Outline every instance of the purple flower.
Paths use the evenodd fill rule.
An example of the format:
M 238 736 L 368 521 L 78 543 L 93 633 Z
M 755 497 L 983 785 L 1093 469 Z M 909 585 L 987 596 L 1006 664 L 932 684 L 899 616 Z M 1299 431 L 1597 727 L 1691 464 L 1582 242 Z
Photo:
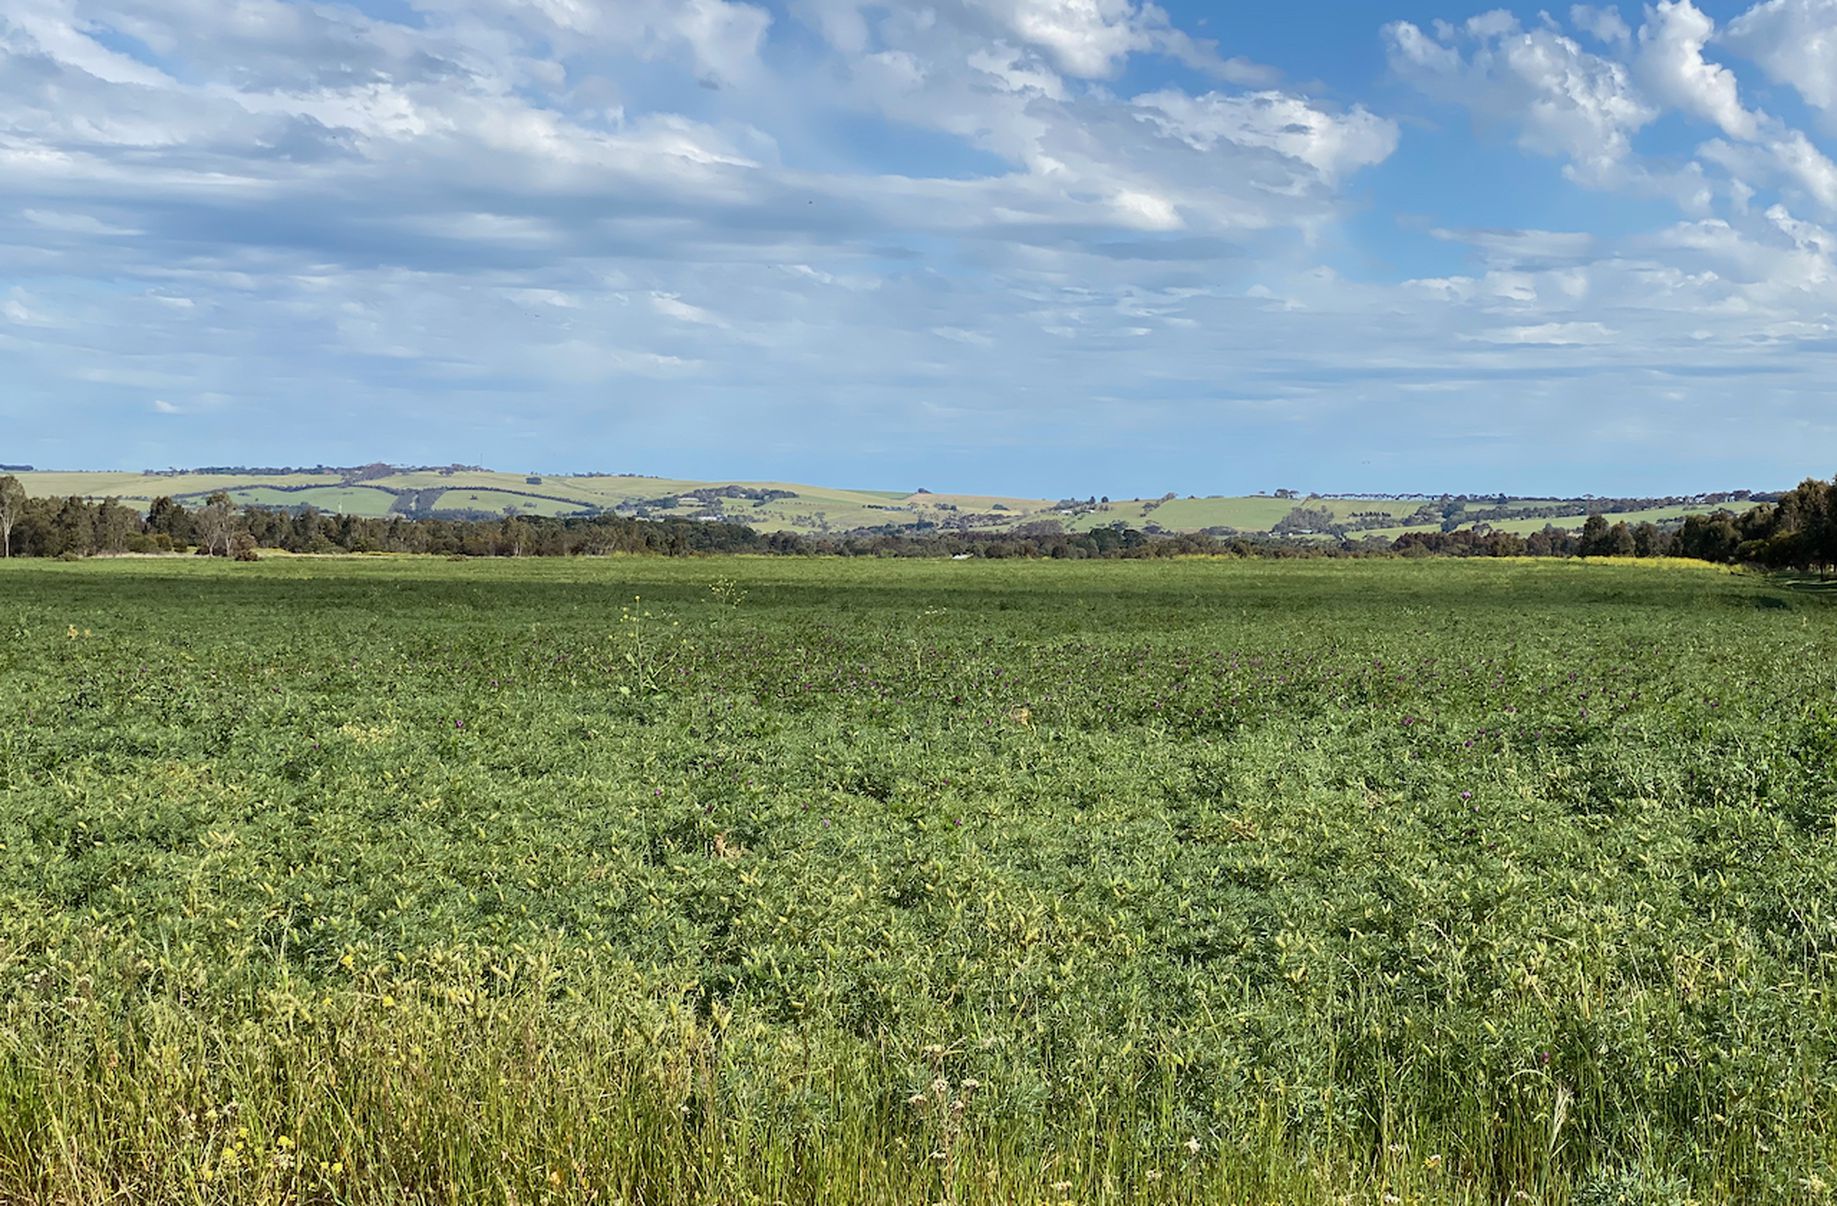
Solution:
M 1464 790 L 1460 793 L 1462 800 L 1470 800 L 1473 794 L 1471 790 Z
M 456 730 L 464 728 L 464 721 L 456 718 L 453 723 Z

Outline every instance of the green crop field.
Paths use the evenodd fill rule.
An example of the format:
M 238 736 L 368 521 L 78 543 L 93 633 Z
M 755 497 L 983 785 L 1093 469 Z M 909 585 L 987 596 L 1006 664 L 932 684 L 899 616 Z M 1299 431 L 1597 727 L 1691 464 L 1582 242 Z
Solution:
M 1673 563 L 1435 562 L 275 559 L 256 564 L 181 558 L 0 564 L 0 1202 L 373 1203 L 1820 1202 L 1837 1186 L 1836 614 L 1815 587 Z

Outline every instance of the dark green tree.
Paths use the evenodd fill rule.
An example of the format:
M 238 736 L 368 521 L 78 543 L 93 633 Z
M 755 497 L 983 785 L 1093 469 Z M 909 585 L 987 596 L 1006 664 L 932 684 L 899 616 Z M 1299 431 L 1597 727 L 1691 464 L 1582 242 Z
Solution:
M 1584 557 L 1608 555 L 1608 545 L 1609 525 L 1605 517 L 1599 514 L 1594 514 L 1587 517 L 1581 532 L 1579 553 Z

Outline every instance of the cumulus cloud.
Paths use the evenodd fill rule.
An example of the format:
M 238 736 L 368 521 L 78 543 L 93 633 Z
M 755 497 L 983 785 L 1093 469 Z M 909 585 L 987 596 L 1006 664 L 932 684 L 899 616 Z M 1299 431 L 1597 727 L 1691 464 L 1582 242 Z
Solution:
M 1596 188 L 1634 190 L 1671 199 L 1691 213 L 1709 212 L 1720 202 L 1742 206 L 1761 187 L 1783 188 L 1825 210 L 1837 209 L 1837 165 L 1811 137 L 1766 111 L 1745 105 L 1735 71 L 1705 56 L 1719 32 L 1713 20 L 1687 0 L 1664 0 L 1649 6 L 1635 35 L 1614 10 L 1577 5 L 1570 20 L 1603 45 L 1590 51 L 1549 21 L 1529 29 L 1506 11 L 1488 13 L 1457 26 L 1437 22 L 1433 34 L 1405 21 L 1386 27 L 1393 69 L 1437 99 L 1463 105 L 1481 119 L 1516 129 L 1521 146 L 1563 159 L 1575 180 Z M 1808 35 L 1784 70 L 1808 77 L 1822 41 L 1799 6 L 1827 0 L 1770 0 L 1745 13 L 1727 31 L 1730 43 L 1777 62 L 1778 42 L 1786 30 Z M 1635 146 L 1642 132 L 1667 113 L 1710 126 L 1714 133 L 1687 162 L 1640 154 Z
M 1663 102 L 1714 122 L 1731 137 L 1752 141 L 1759 136 L 1759 119 L 1742 105 L 1734 72 L 1706 60 L 1702 51 L 1715 30 L 1715 23 L 1688 0 L 1662 0 L 1647 10 L 1647 21 L 1638 34 L 1639 52 L 1635 61 L 1642 79 L 1653 94 Z
M 1146 14 L 1130 0 L 984 0 L 986 9 L 1017 38 L 1046 50 L 1062 70 L 1076 76 L 1107 77 L 1115 73 L 1125 56 L 1153 46 L 1153 28 Z
M 1837 0 L 1765 0 L 1732 21 L 1722 39 L 1729 48 L 1755 62 L 1773 80 L 1793 87 L 1810 104 L 1822 110 L 1837 110 Z
M 1579 177 L 1592 183 L 1615 179 L 1631 150 L 1633 135 L 1658 117 L 1658 110 L 1635 86 L 1625 63 L 1585 49 L 1576 40 L 1548 27 L 1527 29 L 1508 14 L 1494 12 L 1438 37 L 1407 21 L 1385 27 L 1392 65 L 1399 73 L 1436 97 L 1464 105 L 1488 122 L 1518 126 L 1520 143 L 1532 151 L 1565 158 Z

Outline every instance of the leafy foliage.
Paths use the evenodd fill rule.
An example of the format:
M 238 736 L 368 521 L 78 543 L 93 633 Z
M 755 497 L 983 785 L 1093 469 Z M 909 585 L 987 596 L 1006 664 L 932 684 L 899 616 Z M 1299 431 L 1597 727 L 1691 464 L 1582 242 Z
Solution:
M 0 1201 L 869 1201 L 1817 1201 L 1837 1182 L 1837 912 L 1829 765 L 1837 749 L 1832 617 L 1819 597 L 1706 567 L 1500 561 L 1095 564 L 801 560 L 193 561 L 7 563 L 0 667 Z

